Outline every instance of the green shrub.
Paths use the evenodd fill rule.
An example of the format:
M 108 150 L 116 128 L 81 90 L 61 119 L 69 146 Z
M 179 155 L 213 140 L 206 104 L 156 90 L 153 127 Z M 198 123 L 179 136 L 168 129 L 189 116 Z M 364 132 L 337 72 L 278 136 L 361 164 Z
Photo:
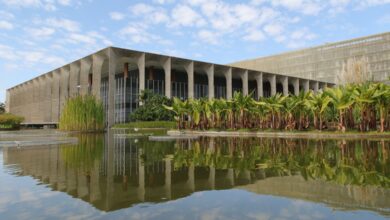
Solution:
M 4 114 L 0 114 L 0 129 L 12 129 L 19 128 L 20 124 L 20 123 L 24 121 L 24 118 L 20 116 L 13 115 L 13 114 L 6 113 Z
M 93 96 L 88 95 L 86 96 L 76 96 L 78 97 L 68 99 L 65 105 L 62 113 L 60 118 L 59 127 L 61 130 L 72 131 L 100 131 L 104 129 L 104 109 L 102 103 Z
M 143 105 L 138 108 L 133 112 L 130 115 L 130 120 L 133 121 L 173 121 L 174 117 L 174 114 L 170 111 L 164 108 L 163 105 L 170 105 L 172 104 L 172 100 L 162 95 L 156 94 L 148 90 L 144 90 L 140 97 L 141 101 L 142 99 Z

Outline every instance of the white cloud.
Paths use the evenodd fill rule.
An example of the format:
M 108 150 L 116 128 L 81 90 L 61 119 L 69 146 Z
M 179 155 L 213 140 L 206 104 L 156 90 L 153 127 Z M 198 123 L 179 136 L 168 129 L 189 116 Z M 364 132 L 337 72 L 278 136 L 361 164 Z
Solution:
M 172 11 L 172 18 L 173 22 L 172 25 L 175 26 L 199 26 L 203 26 L 207 23 L 205 21 L 201 16 L 201 15 L 187 5 L 177 5 Z
M 324 3 L 319 1 L 311 0 L 272 0 L 272 5 L 276 6 L 280 6 L 285 8 L 289 10 L 296 11 L 304 14 L 311 15 L 317 15 L 321 10 Z
M 147 14 L 153 11 L 154 9 L 155 8 L 147 4 L 141 3 L 139 3 L 135 5 L 130 8 L 131 12 L 135 15 L 140 15 Z
M 216 33 L 211 31 L 206 30 L 202 30 L 198 32 L 198 35 L 199 39 L 207 43 L 212 44 L 218 44 L 218 37 Z
M 17 59 L 17 56 L 14 51 L 15 51 L 14 48 L 13 48 L 9 46 L 0 44 L 0 58 L 6 60 L 13 60 Z
M 250 30 L 243 38 L 244 40 L 257 42 L 262 41 L 266 38 L 265 37 L 262 31 L 258 30 Z
M 57 6 L 71 6 L 72 1 L 70 0 L 0 0 L 2 3 L 10 7 L 25 8 L 31 8 L 29 7 L 38 8 L 42 8 L 48 11 L 53 11 L 57 10 Z M 77 1 L 78 5 L 79 4 L 81 2 Z
M 12 13 L 4 11 L 0 11 L 0 19 L 10 20 L 14 18 L 15 17 Z
M 80 30 L 80 25 L 78 22 L 67 19 L 50 18 L 45 21 L 45 22 L 47 25 L 58 29 L 63 29 L 70 32 L 76 32 Z
M 284 28 L 281 24 L 277 23 L 272 23 L 274 24 L 268 24 L 264 27 L 264 31 L 268 34 L 272 36 L 276 36 L 281 34 L 283 32 Z
M 0 21 L 0 29 L 8 30 L 12 30 L 14 28 L 13 24 L 7 21 Z
M 130 24 L 129 25 L 120 30 L 120 34 L 124 39 L 129 40 L 133 43 L 149 43 L 151 39 L 151 36 L 146 29 L 144 25 Z
M 45 38 L 50 36 L 54 34 L 55 33 L 55 29 L 46 27 L 41 27 L 43 28 L 26 28 L 25 31 L 30 35 L 35 38 Z
M 117 21 L 122 20 L 125 18 L 125 15 L 119 12 L 112 12 L 109 14 L 111 19 L 114 20 L 119 20 Z

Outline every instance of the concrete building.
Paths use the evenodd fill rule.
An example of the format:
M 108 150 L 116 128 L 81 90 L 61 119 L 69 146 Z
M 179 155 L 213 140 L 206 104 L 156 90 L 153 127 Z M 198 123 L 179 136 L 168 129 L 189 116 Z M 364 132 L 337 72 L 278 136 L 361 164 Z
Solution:
M 244 94 L 251 94 L 256 98 L 281 93 L 285 95 L 292 94 L 297 94 L 302 90 L 306 91 L 311 90 L 316 91 L 333 84 L 322 81 L 290 76 L 255 70 L 197 61 L 131 50 L 109 47 L 28 81 L 7 90 L 6 99 L 7 110 L 11 113 L 25 117 L 25 124 L 57 124 L 65 102 L 69 98 L 79 95 L 92 94 L 101 99 L 105 107 L 107 126 L 111 126 L 116 123 L 123 123 L 129 120 L 129 114 L 141 104 L 138 99 L 140 92 L 146 89 L 170 97 L 178 97 L 182 99 L 208 97 L 209 99 L 222 97 L 230 99 L 235 91 L 240 91 Z
M 332 83 L 337 83 L 338 77 L 348 59 L 358 58 L 356 59 L 365 58 L 368 60 L 368 65 L 374 81 L 387 81 L 390 76 L 390 32 L 374 35 L 333 43 L 326 44 L 310 48 L 288 52 L 276 55 L 247 60 L 236 62 L 230 65 L 238 67 L 277 73 L 285 75 L 310 79 L 314 79 Z

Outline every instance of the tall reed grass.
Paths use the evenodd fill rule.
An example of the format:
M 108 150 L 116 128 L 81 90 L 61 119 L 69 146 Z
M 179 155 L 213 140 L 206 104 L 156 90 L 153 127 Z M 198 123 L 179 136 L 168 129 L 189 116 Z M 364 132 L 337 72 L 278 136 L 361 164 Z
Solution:
M 102 131 L 104 128 L 104 111 L 103 104 L 93 96 L 89 95 L 84 96 L 78 96 L 67 100 L 60 118 L 59 127 L 60 130 L 71 131 Z

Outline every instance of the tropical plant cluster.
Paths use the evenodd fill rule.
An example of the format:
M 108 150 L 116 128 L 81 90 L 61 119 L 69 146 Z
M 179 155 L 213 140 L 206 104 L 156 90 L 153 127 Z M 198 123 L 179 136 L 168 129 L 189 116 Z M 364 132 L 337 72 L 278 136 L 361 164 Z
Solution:
M 8 113 L 3 113 L 5 114 L 0 114 L 0 129 L 15 129 L 19 128 L 20 124 L 24 121 L 24 118 L 20 116 L 18 116 Z
M 92 95 L 87 95 L 85 96 L 77 96 L 73 98 L 68 99 L 65 104 L 63 111 L 61 115 L 59 125 L 59 129 L 69 131 L 99 131 L 104 130 L 104 111 L 103 104 Z
M 379 130 L 383 132 L 390 129 L 390 86 L 382 83 L 369 83 L 351 84 L 326 89 L 315 94 L 311 91 L 307 92 L 302 92 L 296 96 L 283 96 L 279 94 L 257 100 L 253 99 L 251 95 L 245 96 L 241 93 L 234 93 L 232 100 L 220 99 L 214 99 L 210 100 L 202 99 L 199 100 L 191 99 L 183 101 L 177 98 L 173 98 L 173 103 L 169 106 L 165 105 L 165 108 L 175 113 L 175 117 L 178 129 L 258 129 L 262 130 L 267 129 L 278 130 L 282 129 L 289 130 L 305 130 L 312 129 L 321 130 L 325 129 L 332 130 L 336 129 L 342 131 L 350 130 L 369 131 Z
M 140 99 L 143 104 L 130 114 L 130 120 L 133 121 L 174 121 L 174 114 L 163 107 L 163 105 L 172 105 L 172 100 L 162 95 L 154 93 L 149 90 L 145 90 L 140 94 Z

